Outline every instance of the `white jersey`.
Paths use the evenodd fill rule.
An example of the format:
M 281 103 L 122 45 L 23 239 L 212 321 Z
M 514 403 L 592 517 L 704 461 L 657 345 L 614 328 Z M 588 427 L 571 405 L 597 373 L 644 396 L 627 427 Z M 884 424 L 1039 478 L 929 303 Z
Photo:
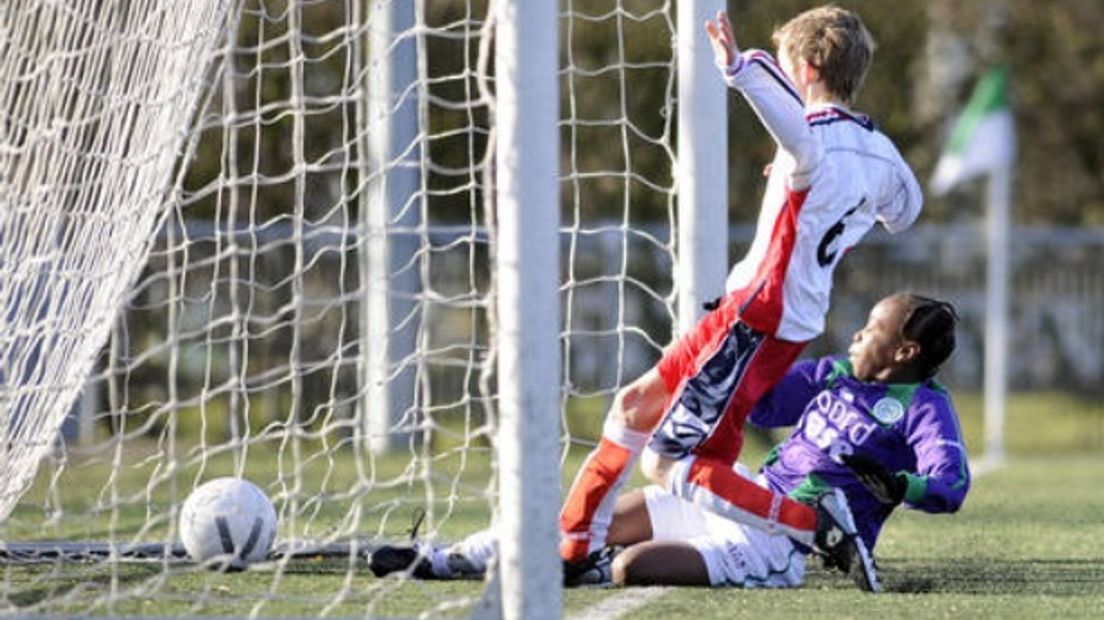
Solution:
M 731 269 L 726 289 L 743 295 L 741 319 L 755 329 L 782 339 L 797 342 L 810 340 L 823 332 L 835 267 L 845 253 L 879 221 L 893 234 L 913 224 L 922 206 L 922 194 L 916 178 L 891 141 L 875 128 L 871 120 L 836 104 L 805 108 L 795 88 L 769 54 L 756 49 L 740 54 L 733 66 L 724 71 L 727 85 L 741 91 L 780 147 L 770 172 L 753 243 L 744 258 Z

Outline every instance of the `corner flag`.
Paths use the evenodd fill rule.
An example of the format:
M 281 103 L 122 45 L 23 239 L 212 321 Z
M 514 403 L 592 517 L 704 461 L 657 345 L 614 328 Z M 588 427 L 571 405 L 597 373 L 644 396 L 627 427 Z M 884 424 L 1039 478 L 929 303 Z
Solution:
M 1008 389 L 1008 351 L 1011 284 L 1010 257 L 1012 178 L 1015 144 L 1013 123 L 1009 105 L 1008 88 L 1009 76 L 1007 67 L 994 67 L 985 73 L 979 81 L 965 109 L 955 123 L 950 140 L 936 167 L 930 186 L 933 195 L 942 195 L 960 183 L 984 174 L 987 178 L 986 236 L 987 258 L 984 335 L 984 456 L 977 464 L 977 470 L 997 468 L 1004 460 L 1005 401 Z
M 937 165 L 930 183 L 931 191 L 936 195 L 942 195 L 957 185 L 985 173 L 990 173 L 996 169 L 1010 167 L 1014 158 L 1015 144 L 1013 122 L 1008 103 L 1008 67 L 1000 66 L 988 70 L 979 81 L 966 107 L 954 125 L 950 140 Z

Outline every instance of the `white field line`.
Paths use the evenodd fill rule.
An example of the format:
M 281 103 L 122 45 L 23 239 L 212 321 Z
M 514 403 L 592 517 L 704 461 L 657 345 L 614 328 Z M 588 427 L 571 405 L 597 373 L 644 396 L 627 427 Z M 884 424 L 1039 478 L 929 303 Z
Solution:
M 644 606 L 661 597 L 670 591 L 670 587 L 652 586 L 654 587 L 632 587 L 623 589 L 619 592 L 576 614 L 570 615 L 570 620 L 612 620 L 625 615 L 634 610 Z

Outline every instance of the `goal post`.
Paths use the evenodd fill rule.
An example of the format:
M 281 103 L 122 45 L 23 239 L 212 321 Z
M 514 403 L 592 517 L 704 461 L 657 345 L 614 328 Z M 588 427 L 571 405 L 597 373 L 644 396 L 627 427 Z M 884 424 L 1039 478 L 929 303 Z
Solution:
M 703 314 L 702 303 L 722 295 L 728 267 L 728 166 L 726 85 L 717 76 L 712 50 L 703 26 L 706 20 L 714 20 L 717 12 L 726 8 L 725 0 L 686 0 L 678 3 L 679 32 L 677 37 L 679 125 L 677 171 L 678 187 L 678 267 L 676 279 L 679 288 L 678 327 L 680 332 L 688 331 Z
M 418 271 L 418 228 L 421 220 L 422 168 L 422 147 L 419 138 L 419 98 L 423 95 L 418 73 L 418 48 L 416 2 L 368 2 L 366 88 L 358 98 L 358 110 L 363 116 L 360 148 L 365 152 L 359 172 L 367 184 L 359 194 L 360 228 L 364 235 L 360 267 L 366 293 L 362 321 L 363 376 L 367 386 L 365 403 L 368 448 L 376 453 L 399 448 L 414 432 L 415 355 L 421 314 L 417 301 L 421 275 Z
M 556 3 L 494 0 L 496 88 L 495 101 L 495 187 L 497 226 L 495 277 L 498 310 L 492 326 L 498 343 L 500 502 L 500 558 L 503 617 L 512 619 L 560 617 L 562 571 L 558 551 L 557 515 L 560 502 L 560 431 L 559 195 L 558 14 Z

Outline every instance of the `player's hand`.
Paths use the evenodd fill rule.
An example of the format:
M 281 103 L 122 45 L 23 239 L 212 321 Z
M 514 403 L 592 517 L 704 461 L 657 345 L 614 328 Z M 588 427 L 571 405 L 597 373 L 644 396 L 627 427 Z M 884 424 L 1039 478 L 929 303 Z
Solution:
M 896 505 L 903 501 L 908 486 L 908 482 L 905 476 L 892 473 L 875 460 L 866 456 L 853 455 L 842 455 L 840 460 L 852 470 L 863 485 L 882 503 Z
M 738 51 L 731 23 L 725 11 L 718 11 L 715 22 L 707 20 L 705 24 L 705 28 L 710 40 L 713 50 L 716 64 L 723 69 L 727 69 L 735 63 Z

